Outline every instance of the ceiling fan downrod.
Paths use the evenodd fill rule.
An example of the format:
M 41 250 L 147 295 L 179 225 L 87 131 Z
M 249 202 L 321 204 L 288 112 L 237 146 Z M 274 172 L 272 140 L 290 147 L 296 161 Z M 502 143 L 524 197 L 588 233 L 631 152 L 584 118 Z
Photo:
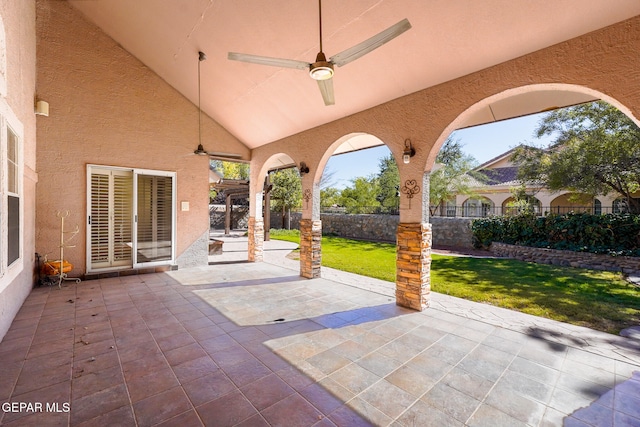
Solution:
M 333 63 L 327 61 L 326 57 L 323 51 L 322 34 L 322 17 L 321 0 L 318 0 L 319 6 L 319 44 L 320 50 L 317 55 L 314 63 L 310 64 L 309 70 L 309 74 L 313 79 L 318 81 L 332 79 L 334 72 Z

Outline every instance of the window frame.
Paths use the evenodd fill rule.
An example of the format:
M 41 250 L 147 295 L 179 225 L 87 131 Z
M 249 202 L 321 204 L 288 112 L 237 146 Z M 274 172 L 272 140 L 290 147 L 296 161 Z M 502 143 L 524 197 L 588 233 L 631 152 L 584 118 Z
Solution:
M 87 208 L 85 225 L 86 227 L 86 269 L 88 273 L 96 273 L 157 266 L 172 265 L 176 263 L 177 231 L 177 172 L 170 171 L 110 166 L 95 164 L 87 164 Z M 132 171 L 132 208 L 132 254 L 131 263 L 126 265 L 99 267 L 93 267 L 91 260 L 91 240 L 92 236 L 89 221 L 92 206 L 90 184 L 91 176 L 93 170 L 107 170 Z M 171 228 L 171 253 L 170 260 L 166 260 L 147 262 L 139 262 L 137 258 L 138 218 L 137 198 L 138 192 L 138 175 L 166 177 L 171 177 L 171 215 L 172 221 Z
M 4 290 L 24 269 L 24 184 L 24 126 L 10 107 L 5 98 L 0 98 L 0 196 L 1 200 L 0 213 L 0 293 Z M 18 217 L 18 257 L 9 264 L 8 252 L 9 244 L 8 200 L 10 195 L 17 198 L 19 202 Z M 9 130 L 15 135 L 17 147 L 16 154 L 16 186 L 17 192 L 9 192 L 8 185 L 8 134 Z

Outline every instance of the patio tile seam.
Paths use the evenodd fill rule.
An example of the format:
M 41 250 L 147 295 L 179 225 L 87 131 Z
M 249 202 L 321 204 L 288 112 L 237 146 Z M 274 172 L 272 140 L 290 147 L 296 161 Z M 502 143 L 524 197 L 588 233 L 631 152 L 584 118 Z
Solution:
M 200 417 L 200 414 L 196 411 L 196 407 L 189 396 L 180 380 L 177 376 L 173 368 L 167 359 L 165 353 L 161 348 L 156 337 L 151 331 L 150 327 L 140 310 L 140 304 L 137 303 L 136 299 L 131 298 L 134 307 L 141 320 L 144 324 L 147 331 L 149 332 L 156 347 L 161 354 L 164 360 L 171 369 L 172 374 L 180 388 L 186 397 L 189 404 L 190 408 L 185 411 L 170 418 L 160 421 L 165 422 L 171 419 L 179 417 L 181 415 L 190 411 L 194 411 L 201 422 L 204 423 Z M 127 396 L 132 415 L 137 425 L 138 422 L 138 418 L 136 414 L 134 403 L 131 396 L 130 387 L 125 375 L 124 376 L 123 363 L 120 354 L 120 350 L 118 345 L 116 342 L 115 347 L 118 357 L 119 365 L 122 372 L 123 380 L 123 384 L 127 392 Z M 165 389 L 154 394 L 147 396 L 140 400 L 141 401 L 158 395 L 166 391 Z M 112 334 L 113 332 L 113 326 L 111 323 L 111 319 L 109 318 Z M 141 304 L 147 304 L 144 299 Z M 201 349 L 202 347 L 199 342 L 196 340 Z M 154 292 L 150 289 L 148 289 L 149 293 Z M 127 283 L 122 285 L 127 287 Z M 188 330 L 187 332 L 191 336 Z M 147 288 L 149 287 L 145 284 Z
M 206 402 L 203 402 L 197 405 L 195 403 L 186 391 L 184 387 L 185 383 L 175 374 L 174 366 L 171 365 L 166 357 L 164 349 L 162 350 L 154 334 L 151 333 L 154 342 L 163 356 L 168 365 L 171 369 L 172 373 L 180 387 L 183 391 L 192 409 L 189 409 L 180 414 L 178 414 L 171 418 L 161 421 L 164 422 L 176 418 L 183 414 L 193 410 L 196 415 L 202 424 L 205 425 L 205 421 L 201 418 L 203 417 L 197 409 L 203 406 L 228 395 L 235 392 L 239 393 L 250 403 L 252 408 L 262 417 L 261 412 L 245 394 L 241 389 L 241 387 L 237 384 L 227 375 L 226 371 L 217 364 L 219 370 L 230 383 L 233 384 L 233 389 L 220 395 L 213 399 Z M 205 348 L 201 345 L 200 340 L 193 336 L 192 331 L 186 329 L 186 332 L 211 360 L 213 360 Z M 238 342 L 226 331 L 223 333 L 242 347 L 242 344 Z M 273 374 L 276 372 L 267 366 L 267 365 L 263 365 Z M 209 316 L 196 308 L 204 317 L 209 318 Z M 255 415 L 251 415 L 239 422 L 243 422 Z M 147 321 L 143 319 L 146 327 L 150 331 Z M 183 321 L 177 318 L 176 318 L 182 326 Z M 193 306 L 192 301 L 187 303 Z M 163 392 L 160 392 L 153 395 L 154 396 Z M 132 403 L 132 410 L 135 416 Z M 175 313 L 171 315 L 175 318 Z M 151 395 L 144 398 L 152 397 Z M 162 304 L 168 309 L 164 303 Z M 274 406 L 272 404 L 268 407 Z M 274 405 L 279 402 L 278 400 Z M 181 365 L 179 364 L 175 366 Z
M 485 404 L 490 406 L 501 413 L 505 414 L 510 417 L 516 418 L 500 409 L 488 402 L 487 403 L 487 399 L 494 390 L 506 373 L 515 360 L 516 356 L 514 356 L 507 366 L 505 366 L 502 372 L 499 377 L 498 377 L 482 399 L 479 404 L 464 423 L 466 425 L 470 422 L 481 407 Z M 514 390 L 512 392 L 517 394 L 522 397 L 531 400 L 528 396 L 523 395 Z M 529 424 L 528 422 L 521 420 L 518 421 L 523 421 L 523 423 Z M 543 404 L 547 407 L 548 401 Z M 538 420 L 538 424 L 539 422 L 542 420 Z
M 109 322 L 110 331 L 114 341 L 114 349 L 116 353 L 118 361 L 118 366 L 122 375 L 122 384 L 126 390 L 128 403 L 105 413 L 100 413 L 96 416 L 83 421 L 80 423 L 86 423 L 95 420 L 97 420 L 104 415 L 115 410 L 128 406 L 135 421 L 136 419 L 133 404 L 130 393 L 123 370 L 121 357 L 120 356 L 119 349 L 113 333 L 113 325 L 103 298 L 103 303 L 105 310 L 107 310 L 107 318 Z M 72 376 L 70 382 L 70 393 L 69 400 L 72 404 L 73 388 L 73 367 L 76 361 L 76 353 L 74 349 L 72 360 Z M 77 338 L 76 333 L 78 327 L 77 316 L 74 316 L 74 344 Z M 97 285 L 102 293 L 104 291 L 101 283 Z M 71 411 L 69 414 L 69 424 L 71 421 Z M 104 390 L 99 390 L 91 394 L 99 393 Z M 73 286 L 76 290 L 76 297 L 77 295 L 77 287 Z
M 399 366 L 370 385 L 354 395 L 354 396 L 345 403 L 346 404 L 358 398 L 376 407 L 377 407 L 362 396 L 368 391 L 372 389 L 375 385 L 386 380 L 384 379 L 396 372 L 406 365 L 412 360 L 422 354 L 449 334 L 447 333 L 431 344 L 406 362 L 400 364 Z M 399 422 L 399 419 L 413 407 L 418 402 L 422 400 L 424 396 L 428 394 L 435 386 L 441 382 L 443 378 L 457 366 L 457 364 L 452 366 L 447 371 L 428 388 L 415 398 L 411 404 L 409 405 L 395 417 L 382 411 L 382 409 L 378 408 L 381 412 L 391 418 L 392 423 Z M 358 364 L 357 361 L 366 356 L 364 356 L 351 363 L 355 364 L 377 376 L 379 375 Z M 382 347 L 379 347 L 367 354 L 369 355 L 377 352 Z M 480 344 L 479 342 L 473 349 L 477 348 Z

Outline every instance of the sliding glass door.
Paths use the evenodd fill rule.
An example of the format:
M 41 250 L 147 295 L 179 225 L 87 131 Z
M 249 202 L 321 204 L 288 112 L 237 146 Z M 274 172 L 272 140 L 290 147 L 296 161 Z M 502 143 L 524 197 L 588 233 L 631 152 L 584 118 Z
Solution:
M 127 268 L 169 264 L 174 262 L 175 254 L 175 173 L 169 172 L 119 168 L 89 165 L 88 170 L 88 189 L 87 271 L 91 272 Z
M 173 236 L 174 232 L 173 191 L 173 177 L 143 174 L 137 174 L 137 213 L 136 258 L 138 264 L 151 263 L 163 261 L 169 261 L 173 259 Z

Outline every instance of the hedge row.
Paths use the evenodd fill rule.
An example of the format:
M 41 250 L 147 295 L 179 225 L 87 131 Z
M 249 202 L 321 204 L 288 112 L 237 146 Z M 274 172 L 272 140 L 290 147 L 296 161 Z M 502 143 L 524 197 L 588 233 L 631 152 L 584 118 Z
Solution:
M 525 214 L 514 216 L 500 216 L 477 219 L 472 222 L 474 246 L 478 248 L 486 248 L 493 242 L 499 242 L 517 245 L 616 255 L 635 256 L 640 256 L 640 215 L 620 214 L 595 215 L 583 213 L 570 213 L 561 215 L 552 214 L 542 217 L 538 217 L 531 214 Z

